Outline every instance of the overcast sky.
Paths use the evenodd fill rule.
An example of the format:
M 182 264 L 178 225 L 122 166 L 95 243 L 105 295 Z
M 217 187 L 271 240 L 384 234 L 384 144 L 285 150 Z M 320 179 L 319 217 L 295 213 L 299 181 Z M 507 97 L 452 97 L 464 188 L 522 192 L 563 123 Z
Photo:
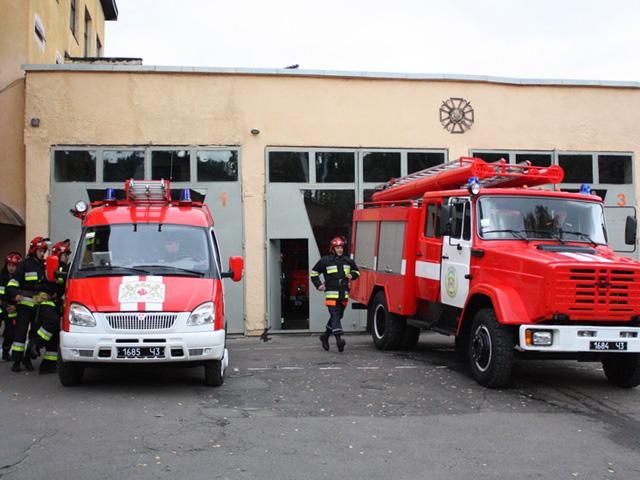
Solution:
M 522 78 L 589 79 L 640 81 L 640 0 L 315 0 L 117 0 L 119 15 L 118 22 L 107 22 L 106 56 L 142 57 L 145 65 L 263 68 L 279 68 L 298 63 L 301 69 L 383 72 L 439 73 L 504 76 Z

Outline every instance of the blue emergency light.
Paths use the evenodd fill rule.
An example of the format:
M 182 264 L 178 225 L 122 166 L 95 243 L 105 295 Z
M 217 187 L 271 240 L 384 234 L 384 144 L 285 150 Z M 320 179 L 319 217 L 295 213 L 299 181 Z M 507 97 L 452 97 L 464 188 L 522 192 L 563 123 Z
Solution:
M 582 184 L 580 187 L 580 193 L 583 194 L 590 194 L 592 193 L 591 186 L 588 184 Z
M 180 202 L 191 202 L 190 189 L 188 188 L 184 188 L 181 190 L 180 197 Z
M 116 201 L 116 193 L 114 188 L 106 188 L 105 191 L 104 201 L 109 202 Z
M 468 182 L 467 186 L 468 190 L 472 195 L 476 195 L 479 193 L 480 187 L 479 178 L 475 176 L 468 178 Z

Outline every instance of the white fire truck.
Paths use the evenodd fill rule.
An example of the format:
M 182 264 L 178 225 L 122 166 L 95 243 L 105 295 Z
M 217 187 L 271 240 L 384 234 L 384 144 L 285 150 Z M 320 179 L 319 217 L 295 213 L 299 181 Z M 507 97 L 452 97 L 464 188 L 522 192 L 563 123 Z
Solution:
M 353 229 L 353 254 L 362 274 L 358 282 L 354 282 L 351 294 L 357 306 L 368 310 L 368 325 L 377 348 L 387 350 L 416 346 L 421 330 L 430 330 L 455 336 L 456 352 L 469 364 L 474 378 L 485 387 L 496 387 L 508 384 L 515 358 L 555 358 L 602 362 L 608 382 L 625 388 L 640 385 L 640 263 L 618 255 L 609 248 L 602 201 L 585 184 L 579 193 L 562 192 L 557 189 L 565 174 L 560 166 L 536 167 L 526 162 L 517 165 L 465 157 L 388 182 L 373 195 L 373 201 L 355 207 Z M 636 218 L 626 218 L 625 242 L 636 244 Z

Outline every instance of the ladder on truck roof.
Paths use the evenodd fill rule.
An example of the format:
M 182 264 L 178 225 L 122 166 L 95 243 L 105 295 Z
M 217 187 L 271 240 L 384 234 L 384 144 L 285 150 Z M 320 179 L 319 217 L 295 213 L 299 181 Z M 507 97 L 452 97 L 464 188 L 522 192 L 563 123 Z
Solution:
M 540 167 L 531 165 L 529 161 L 516 164 L 509 164 L 503 159 L 499 161 L 489 163 L 479 158 L 467 157 L 461 157 L 460 159 L 425 169 L 400 178 L 394 179 L 380 186 L 378 191 L 372 195 L 372 201 L 393 201 L 416 198 L 427 192 L 433 191 L 458 189 L 468 184 L 470 178 L 475 177 L 482 188 L 493 187 L 507 188 L 560 183 L 564 176 L 563 169 L 558 166 Z
M 171 194 L 169 186 L 170 182 L 165 180 L 153 181 L 138 181 L 131 179 L 125 182 L 126 201 L 138 205 L 165 205 L 171 203 Z

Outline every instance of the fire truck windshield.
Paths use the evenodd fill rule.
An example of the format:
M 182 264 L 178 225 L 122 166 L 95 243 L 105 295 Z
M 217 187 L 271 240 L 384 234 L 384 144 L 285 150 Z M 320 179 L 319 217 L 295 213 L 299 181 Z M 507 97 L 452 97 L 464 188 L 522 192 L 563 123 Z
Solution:
M 536 197 L 486 196 L 478 200 L 478 232 L 480 237 L 486 240 L 502 239 L 549 240 L 580 242 L 595 244 L 606 244 L 607 240 L 603 206 L 598 203 L 558 198 Z
M 83 232 L 71 273 L 73 277 L 117 276 L 128 275 L 146 275 L 187 276 L 217 278 L 219 274 L 213 254 L 208 232 L 205 228 L 182 225 L 140 224 L 114 224 L 86 228 Z

